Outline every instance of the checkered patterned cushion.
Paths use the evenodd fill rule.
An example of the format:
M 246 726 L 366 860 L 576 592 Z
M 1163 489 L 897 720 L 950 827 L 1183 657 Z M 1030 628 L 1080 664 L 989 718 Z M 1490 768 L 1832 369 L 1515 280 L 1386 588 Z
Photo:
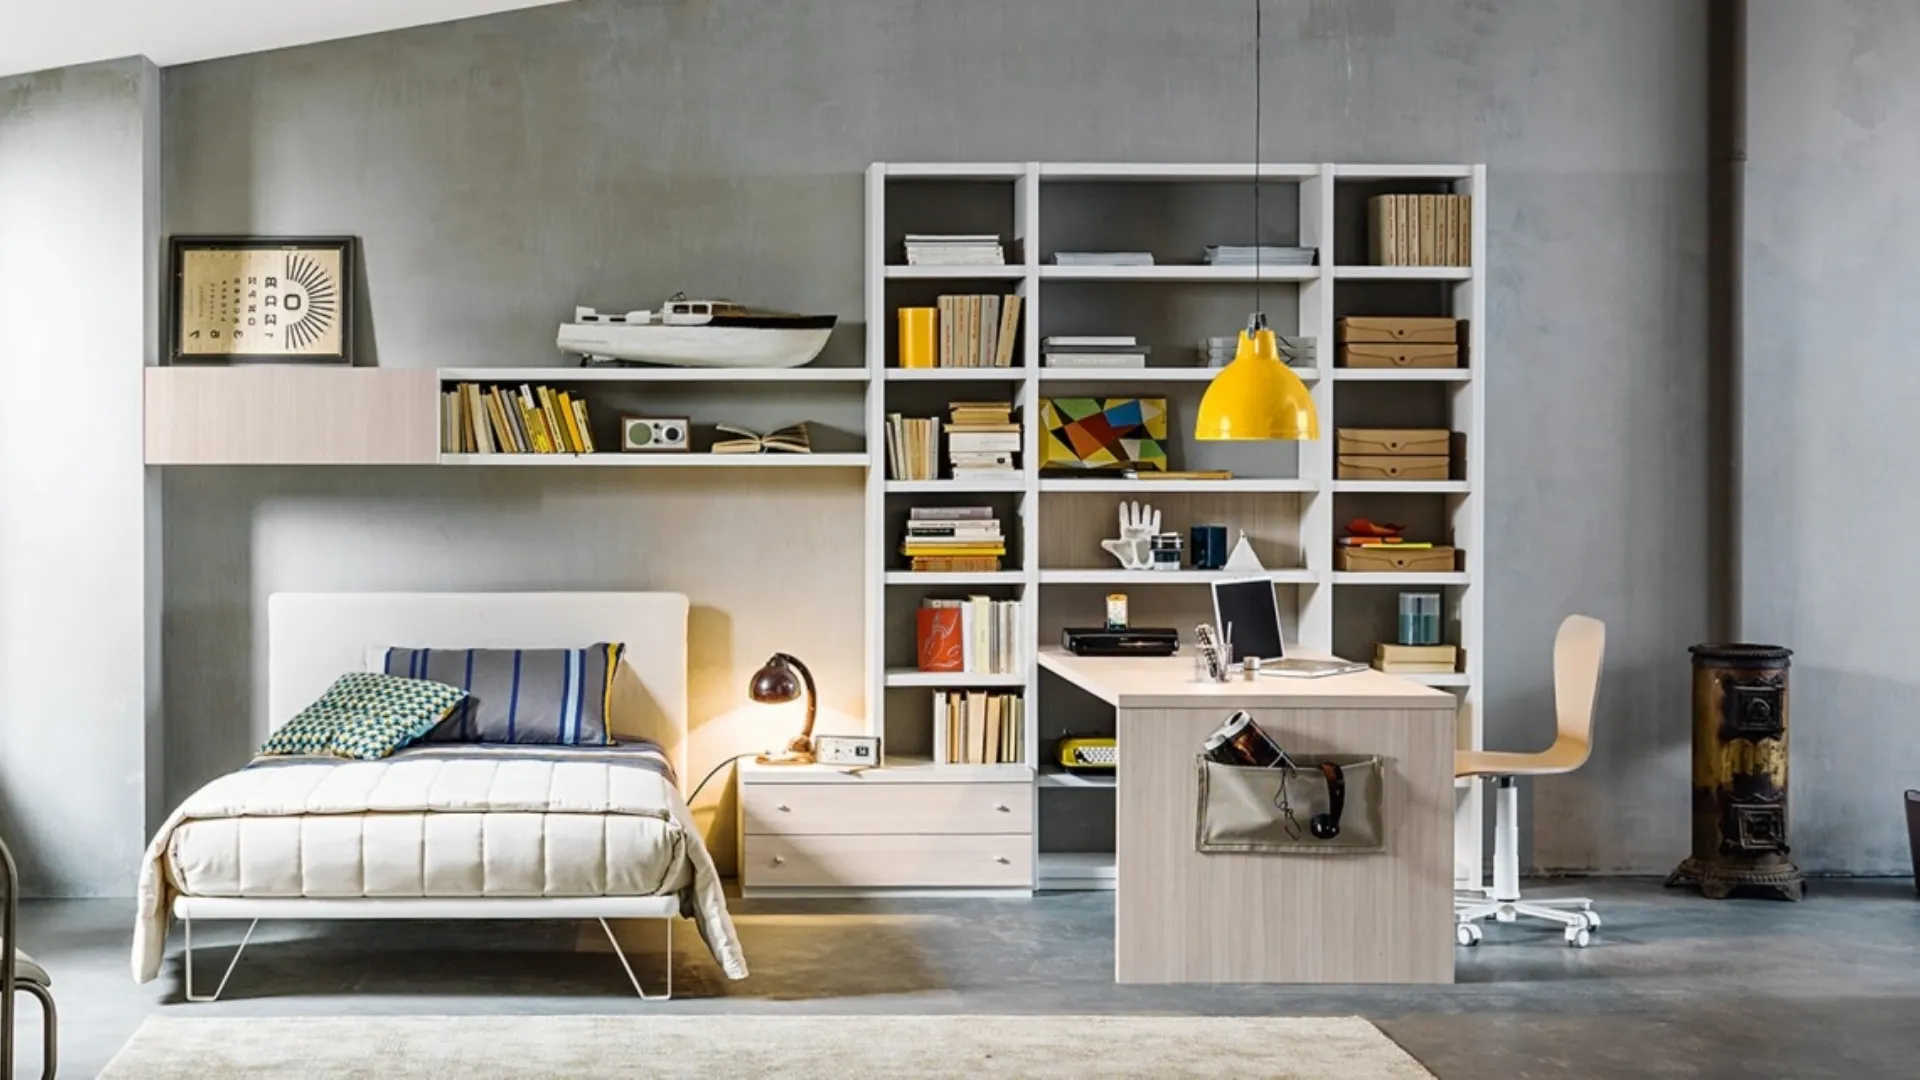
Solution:
M 431 730 L 468 695 L 461 689 L 436 682 L 371 673 L 350 673 L 339 678 L 322 696 L 277 730 L 260 751 L 262 756 L 323 755 L 361 760 L 382 759 Z

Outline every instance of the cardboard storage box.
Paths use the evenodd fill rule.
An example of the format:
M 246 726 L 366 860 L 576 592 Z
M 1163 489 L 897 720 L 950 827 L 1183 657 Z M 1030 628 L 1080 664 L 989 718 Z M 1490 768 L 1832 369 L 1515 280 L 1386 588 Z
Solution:
M 1446 429 L 1395 429 L 1339 428 L 1336 432 L 1336 454 L 1343 457 L 1350 455 L 1376 455 L 1445 457 L 1450 455 L 1452 433 Z
M 1452 344 L 1350 343 L 1340 346 L 1338 358 L 1340 366 L 1364 369 L 1418 369 L 1457 368 L 1459 364 L 1459 347 Z
M 1381 455 L 1342 455 L 1337 458 L 1337 478 L 1345 480 L 1450 480 L 1450 458 L 1441 456 Z
M 1413 572 L 1452 572 L 1455 568 L 1455 548 L 1442 546 L 1422 549 L 1396 549 L 1391 545 L 1382 547 L 1369 547 L 1340 546 L 1336 550 L 1336 569 L 1341 571 L 1402 573 Z
M 1337 341 L 1345 343 L 1395 343 L 1458 344 L 1458 319 L 1446 317 L 1349 316 L 1337 322 Z

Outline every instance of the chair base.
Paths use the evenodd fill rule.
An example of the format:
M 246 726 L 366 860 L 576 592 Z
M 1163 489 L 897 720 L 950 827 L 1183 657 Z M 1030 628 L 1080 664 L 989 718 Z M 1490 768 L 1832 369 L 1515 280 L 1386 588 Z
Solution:
M 1602 925 L 1599 915 L 1591 910 L 1591 900 L 1584 898 L 1558 898 L 1538 901 L 1500 900 L 1478 897 L 1463 897 L 1455 899 L 1456 941 L 1466 946 L 1478 945 L 1483 935 L 1478 922 L 1489 919 L 1503 923 L 1513 923 L 1522 918 L 1531 918 L 1559 924 L 1564 928 L 1564 936 L 1568 946 L 1586 948 L 1591 942 L 1591 933 Z

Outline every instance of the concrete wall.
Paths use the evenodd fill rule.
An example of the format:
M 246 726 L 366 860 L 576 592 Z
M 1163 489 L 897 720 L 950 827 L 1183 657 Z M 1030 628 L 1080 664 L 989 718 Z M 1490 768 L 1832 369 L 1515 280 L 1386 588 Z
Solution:
M 159 789 L 158 654 L 159 581 L 150 562 L 159 506 L 157 484 L 142 467 L 141 369 L 155 349 L 159 71 L 143 60 L 128 60 L 0 81 L 0 379 L 10 404 L 0 430 L 0 833 L 21 863 L 25 892 L 61 896 L 129 895 Z
M 1912 182 L 1920 162 L 1920 86 L 1910 62 L 1920 51 L 1920 8 L 1902 0 L 1852 0 L 1814 5 L 1758 0 L 1751 5 L 1750 125 L 1746 259 L 1749 292 L 1745 336 L 1741 601 L 1744 637 L 1794 647 L 1791 826 L 1795 860 L 1807 871 L 1909 874 L 1901 790 L 1920 786 L 1920 737 L 1916 737 L 1914 644 L 1920 640 L 1920 568 L 1898 551 L 1864 551 L 1840 540 L 1843 531 L 1904 531 L 1920 519 L 1920 495 L 1902 446 L 1920 400 L 1920 370 L 1911 357 L 1920 333 L 1920 193 Z
M 1037 0 L 1020 4 L 590 1 L 167 71 L 165 153 L 170 231 L 352 232 L 365 238 L 370 322 L 382 365 L 549 363 L 554 323 L 576 302 L 643 303 L 680 288 L 860 318 L 862 171 L 872 160 L 1241 160 L 1252 154 L 1251 5 L 1243 0 Z M 1664 871 L 1685 852 L 1685 651 L 1705 627 L 1703 328 L 1703 25 L 1697 7 L 1658 0 L 1267 0 L 1266 139 L 1272 160 L 1485 161 L 1492 167 L 1488 596 L 1489 741 L 1502 746 L 1542 746 L 1552 733 L 1547 642 L 1562 615 L 1580 609 L 1609 620 L 1613 633 L 1596 762 L 1580 775 L 1539 786 L 1538 862 L 1548 867 Z M 677 481 L 454 473 L 249 470 L 168 477 L 169 790 L 174 794 L 242 759 L 252 736 L 230 718 L 263 697 L 257 618 L 269 589 L 649 585 L 682 589 L 713 610 L 715 660 L 695 691 L 717 708 L 736 701 L 746 672 L 798 621 L 775 590 L 784 550 L 649 553 L 664 527 L 708 537 L 770 498 L 829 535 L 855 536 L 862 503 L 853 483 L 734 480 L 698 498 Z M 836 605 L 803 625 L 834 695 L 855 699 L 860 627 Z M 847 590 L 858 588 L 857 559 L 785 564 Z M 756 729 L 696 747 L 697 764 L 766 741 Z M 859 326 L 836 336 L 857 355 Z M 642 530 L 631 552 L 613 539 Z

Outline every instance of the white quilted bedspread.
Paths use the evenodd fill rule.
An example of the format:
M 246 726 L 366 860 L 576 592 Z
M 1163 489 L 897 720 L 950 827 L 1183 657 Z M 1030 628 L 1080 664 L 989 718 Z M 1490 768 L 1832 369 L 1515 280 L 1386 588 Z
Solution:
M 713 862 L 676 788 L 658 771 L 632 763 L 598 760 L 482 759 L 454 756 L 363 762 L 283 761 L 223 776 L 202 788 L 175 811 L 153 840 L 142 867 L 133 955 L 134 978 L 144 983 L 159 973 L 173 896 L 269 898 L 434 898 L 646 896 L 677 895 L 728 977 L 745 978 L 746 965 Z

